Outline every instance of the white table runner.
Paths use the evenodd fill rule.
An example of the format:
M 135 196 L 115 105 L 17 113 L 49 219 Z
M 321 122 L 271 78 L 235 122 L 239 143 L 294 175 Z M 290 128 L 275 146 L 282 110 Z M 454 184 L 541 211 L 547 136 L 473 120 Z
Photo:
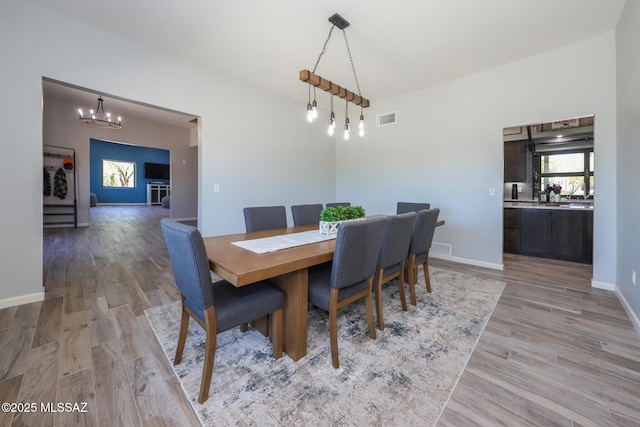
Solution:
M 255 253 L 261 254 L 304 245 L 333 239 L 337 238 L 335 234 L 330 236 L 320 234 L 318 230 L 312 230 L 303 232 L 275 236 L 257 239 L 233 242 L 232 244 Z

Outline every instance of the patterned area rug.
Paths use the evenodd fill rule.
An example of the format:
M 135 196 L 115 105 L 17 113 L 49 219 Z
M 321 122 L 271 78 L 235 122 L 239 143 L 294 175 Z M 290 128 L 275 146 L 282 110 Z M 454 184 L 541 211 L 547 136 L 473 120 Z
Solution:
M 251 328 L 244 335 L 238 328 L 219 334 L 214 370 L 209 399 L 202 405 L 197 403 L 203 361 L 204 333 L 196 323 L 191 321 L 182 363 L 174 368 L 186 393 L 203 425 L 292 426 L 310 425 L 317 426 L 384 426 L 391 425 L 430 426 L 436 423 L 468 361 L 475 346 L 503 290 L 505 283 L 442 269 L 431 268 L 432 293 L 427 295 L 422 274 L 417 289 L 417 307 L 410 304 L 407 312 L 402 312 L 396 283 L 383 286 L 385 331 L 376 330 L 377 340 L 370 340 L 367 330 L 364 303 L 355 303 L 338 312 L 340 370 L 333 369 L 331 362 L 327 313 L 320 310 L 310 308 L 308 322 L 308 355 L 296 362 L 284 355 L 280 360 L 273 360 L 271 345 L 265 337 Z M 180 304 L 176 302 L 147 310 L 146 315 L 169 360 L 173 361 L 179 328 Z

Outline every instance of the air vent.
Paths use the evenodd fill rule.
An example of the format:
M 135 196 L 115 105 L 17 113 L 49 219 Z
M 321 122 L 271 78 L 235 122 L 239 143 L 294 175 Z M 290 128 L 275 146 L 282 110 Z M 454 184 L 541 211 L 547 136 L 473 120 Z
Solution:
M 376 116 L 376 125 L 377 127 L 396 124 L 396 111 L 388 113 L 382 114 Z
M 432 255 L 436 254 L 440 255 L 451 256 L 452 254 L 452 246 L 451 244 L 447 244 L 435 242 L 432 242 L 431 249 L 430 247 L 429 254 Z

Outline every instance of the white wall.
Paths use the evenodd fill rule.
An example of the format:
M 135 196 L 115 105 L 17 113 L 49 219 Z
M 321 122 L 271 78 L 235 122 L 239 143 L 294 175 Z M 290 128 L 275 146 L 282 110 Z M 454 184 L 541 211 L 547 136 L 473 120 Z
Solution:
M 317 132 L 303 121 L 305 104 L 201 68 L 176 57 L 16 0 L 3 0 L 0 4 L 0 94 L 0 156 L 5 162 L 0 171 L 2 182 L 20 183 L 4 187 L 3 200 L 11 200 L 11 208 L 0 209 L 0 307 L 42 299 L 42 213 L 41 196 L 43 127 L 42 122 L 42 76 L 129 99 L 178 111 L 185 111 L 202 117 L 199 153 L 199 223 L 204 235 L 244 231 L 242 208 L 249 205 L 302 203 L 310 201 L 335 199 L 335 147 L 325 139 L 323 132 Z M 221 193 L 213 193 L 213 183 L 221 184 Z M 292 84 L 300 84 L 294 74 Z
M 595 113 L 595 162 L 597 182 L 594 218 L 594 284 L 612 287 L 616 282 L 616 192 L 610 191 L 616 184 L 615 34 L 611 32 L 588 40 L 419 92 L 382 102 L 372 101 L 372 107 L 365 111 L 369 125 L 366 140 L 355 138 L 348 143 L 339 142 L 337 150 L 337 198 L 359 203 L 370 213 L 392 213 L 397 201 L 426 201 L 439 208 L 446 225 L 436 230 L 435 242 L 451 244 L 454 259 L 498 268 L 502 265 L 503 127 L 545 122 Z M 374 128 L 375 115 L 397 110 L 397 125 Z M 489 197 L 489 188 L 496 188 L 496 197 Z
M 617 224 L 618 248 L 618 289 L 630 308 L 635 312 L 636 329 L 640 330 L 640 270 L 640 128 L 639 124 L 640 114 L 640 52 L 637 47 L 640 36 L 640 2 L 628 1 L 616 30 L 617 57 L 618 157 L 617 183 L 616 188 L 618 196 Z M 636 287 L 632 283 L 632 270 L 636 271 Z
M 197 214 L 197 148 L 190 147 L 190 129 L 155 122 L 127 116 L 125 125 L 119 130 L 89 126 L 81 123 L 73 113 L 81 106 L 70 104 L 56 99 L 44 98 L 43 133 L 44 143 L 76 149 L 76 169 L 78 176 L 78 224 L 88 225 L 90 221 L 89 214 L 90 174 L 90 138 L 141 146 L 170 150 L 172 177 L 172 198 L 171 217 L 176 218 L 195 218 Z

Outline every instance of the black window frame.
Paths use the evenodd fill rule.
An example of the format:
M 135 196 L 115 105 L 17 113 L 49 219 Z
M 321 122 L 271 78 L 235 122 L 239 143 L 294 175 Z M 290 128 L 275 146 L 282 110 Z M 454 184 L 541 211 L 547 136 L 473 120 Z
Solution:
M 563 150 L 555 150 L 543 151 L 536 153 L 538 154 L 534 159 L 534 178 L 537 177 L 540 191 L 544 191 L 545 189 L 544 179 L 551 177 L 582 177 L 585 184 L 584 197 L 587 198 L 593 198 L 590 194 L 591 188 L 591 177 L 595 175 L 591 164 L 591 154 L 594 153 L 594 147 L 588 148 L 578 148 Z M 549 156 L 567 154 L 574 154 L 577 153 L 584 153 L 584 170 L 581 172 L 561 172 L 543 173 L 541 172 L 542 158 L 544 156 Z M 566 195 L 571 198 L 577 198 L 581 196 Z

